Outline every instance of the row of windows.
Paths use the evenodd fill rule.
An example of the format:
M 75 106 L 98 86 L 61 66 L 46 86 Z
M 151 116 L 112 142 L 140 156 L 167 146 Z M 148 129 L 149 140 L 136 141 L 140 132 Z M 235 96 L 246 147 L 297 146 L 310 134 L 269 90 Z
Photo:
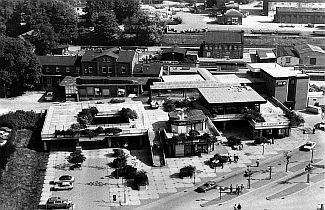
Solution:
M 55 67 L 55 72 L 59 73 L 60 72 L 63 70 L 67 73 L 69 73 L 71 71 L 71 67 Z M 45 67 L 45 70 L 48 74 L 50 71 L 50 67 Z
M 221 45 L 217 45 L 213 46 L 207 45 L 207 50 L 214 50 L 212 49 L 219 50 L 242 50 L 242 46 L 232 45 L 224 45 L 226 46 Z
M 101 68 L 101 72 L 104 74 L 108 73 L 112 73 L 112 67 L 110 66 L 102 66 Z M 85 74 L 89 73 L 89 74 L 93 73 L 93 67 L 91 66 L 87 67 L 85 67 L 84 72 Z M 124 65 L 123 67 L 122 65 L 121 70 L 122 73 L 126 73 L 126 69 L 127 69 Z

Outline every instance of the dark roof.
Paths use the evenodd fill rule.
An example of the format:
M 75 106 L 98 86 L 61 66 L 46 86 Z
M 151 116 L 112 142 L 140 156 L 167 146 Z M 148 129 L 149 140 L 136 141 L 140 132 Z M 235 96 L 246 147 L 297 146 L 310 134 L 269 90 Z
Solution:
M 82 60 L 80 61 L 85 62 L 90 61 L 94 61 L 94 59 L 100 57 L 104 55 L 106 55 L 110 57 L 118 58 L 119 56 L 115 53 L 113 53 L 115 52 L 111 49 L 107 50 L 87 50 L 82 57 Z
M 205 119 L 206 117 L 203 111 L 198 109 L 192 109 L 190 110 L 185 111 L 181 110 L 176 110 L 168 113 L 170 119 L 171 117 L 174 120 L 191 121 L 201 121 Z M 179 119 L 179 116 L 182 116 L 182 113 L 184 113 L 184 117 L 183 119 Z
M 151 77 L 114 77 L 94 76 L 81 76 L 76 79 L 76 82 L 78 86 L 83 86 L 81 85 L 89 86 L 90 84 L 93 86 L 98 86 L 107 85 L 112 84 L 110 85 L 127 84 L 140 84 L 145 85 L 147 82 L 147 80 L 153 78 Z
M 313 52 L 317 52 L 323 54 L 325 54 L 325 51 L 321 48 L 318 46 L 313 45 L 309 44 L 303 44 L 299 45 L 296 45 L 295 47 L 296 51 L 300 54 Z
M 234 9 L 229 9 L 229 11 L 228 9 L 224 15 L 227 16 L 238 16 L 242 17 L 243 16 L 242 13 L 241 14 L 238 10 Z
M 128 63 L 133 61 L 135 55 L 135 51 L 129 50 L 123 50 L 119 51 L 118 55 L 117 62 L 123 62 Z
M 183 54 L 185 55 L 187 51 L 187 49 L 177 47 L 173 47 L 173 48 L 164 49 L 162 52 L 162 54 L 169 53 L 174 53 L 172 52 L 177 53 Z
M 278 46 L 277 49 L 273 49 L 273 51 L 277 57 L 289 56 L 296 57 L 295 52 L 294 54 L 294 49 L 292 47 L 288 47 Z
M 263 1 L 272 2 L 293 2 L 308 3 L 322 3 L 325 1 L 323 0 L 265 0 Z
M 40 65 L 59 66 L 71 66 L 75 65 L 75 63 L 78 57 L 76 56 L 38 56 L 38 58 Z
M 151 63 L 149 64 L 136 64 L 134 70 L 134 74 L 140 74 L 154 76 L 159 76 L 162 68 L 160 63 Z
M 205 37 L 205 42 L 208 43 L 243 43 L 243 32 L 241 31 L 207 31 Z

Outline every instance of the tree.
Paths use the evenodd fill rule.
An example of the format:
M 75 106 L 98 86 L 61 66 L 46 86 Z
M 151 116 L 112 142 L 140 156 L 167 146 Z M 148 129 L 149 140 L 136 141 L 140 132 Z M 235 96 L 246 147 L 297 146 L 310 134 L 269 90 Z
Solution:
M 140 6 L 139 1 L 135 0 L 114 0 L 114 11 L 117 19 L 119 23 L 123 23 L 124 20 L 128 19 L 133 16 L 140 10 Z
M 94 26 L 96 41 L 97 43 L 102 45 L 115 44 L 115 43 L 119 38 L 120 30 L 117 23 L 116 18 L 114 13 L 110 11 L 106 12 L 99 13 L 97 18 L 94 23 L 95 27 Z
M 298 126 L 306 121 L 304 119 L 302 116 L 302 115 L 299 114 L 294 111 L 289 111 L 291 112 L 286 112 L 285 116 L 289 118 L 290 121 L 290 125 L 293 126 Z
M 266 137 L 261 136 L 259 137 L 254 140 L 254 144 L 271 143 L 270 142 Z
M 142 171 L 137 172 L 134 178 L 134 183 L 138 186 L 148 185 L 149 182 L 148 179 L 147 173 L 145 171 L 141 170 Z
M 165 102 L 163 104 L 164 109 L 166 112 L 170 112 L 175 110 L 176 108 L 175 101 L 168 99 L 170 100 L 165 100 Z
M 110 11 L 112 11 L 114 8 L 114 0 L 87 0 L 86 3 L 85 9 L 84 10 L 85 14 L 84 17 L 86 21 L 86 25 L 89 26 L 94 26 L 95 21 L 97 18 L 99 13 Z
M 194 166 L 190 165 L 189 165 L 187 166 L 186 166 L 180 169 L 179 175 L 181 178 L 186 177 L 192 177 L 194 175 L 196 168 Z
M 234 136 L 230 136 L 228 139 L 227 137 L 228 141 L 228 145 L 232 147 L 238 145 L 242 144 L 241 143 L 241 139 L 238 137 Z
M 44 55 L 49 54 L 51 53 L 51 49 L 58 45 L 59 40 L 52 26 L 48 24 L 40 24 L 35 27 L 31 35 L 26 38 L 35 46 L 35 53 L 38 55 Z
M 32 49 L 31 45 L 24 41 L 19 39 L 4 36 L 0 36 L 0 64 L 1 68 L 0 73 L 0 84 L 5 84 L 6 88 L 10 89 L 11 95 L 16 95 L 21 93 L 26 90 L 33 88 L 40 76 L 40 67 L 37 61 L 36 56 L 32 53 Z
M 125 157 L 126 156 L 124 152 L 124 150 L 120 149 L 115 149 L 113 150 L 114 154 L 113 152 L 113 157 Z
M 137 119 L 138 117 L 138 116 L 135 110 L 133 110 L 129 108 L 121 108 L 123 109 L 119 111 L 119 115 L 124 118 Z
M 86 158 L 82 153 L 81 151 L 74 151 L 74 152 L 70 154 L 71 155 L 67 157 L 68 162 L 74 164 L 76 166 L 80 166 L 82 162 L 83 163 L 86 159 Z
M 113 168 L 121 168 L 126 166 L 127 165 L 127 161 L 125 156 L 122 156 L 118 157 L 114 159 L 112 164 Z

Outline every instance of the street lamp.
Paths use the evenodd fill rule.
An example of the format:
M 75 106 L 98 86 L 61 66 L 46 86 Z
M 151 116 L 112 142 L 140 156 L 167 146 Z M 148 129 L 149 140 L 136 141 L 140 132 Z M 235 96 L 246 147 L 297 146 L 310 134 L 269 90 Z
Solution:
M 315 148 L 311 149 L 311 161 L 309 162 L 313 163 L 313 158 L 315 149 L 313 149 Z
M 310 172 L 312 168 L 310 164 L 310 163 L 305 167 L 305 171 L 307 171 L 307 183 L 309 183 L 310 177 Z
M 266 144 L 262 143 L 263 150 L 262 151 L 262 155 L 264 155 L 265 149 L 265 145 Z
M 271 181 L 272 177 L 272 168 L 274 167 L 270 166 L 269 167 L 269 178 Z

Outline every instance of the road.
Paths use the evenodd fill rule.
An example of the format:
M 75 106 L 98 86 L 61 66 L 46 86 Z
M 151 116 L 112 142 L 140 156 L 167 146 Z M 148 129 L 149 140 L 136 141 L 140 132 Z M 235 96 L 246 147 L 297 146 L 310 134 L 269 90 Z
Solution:
M 311 140 L 317 142 L 316 149 L 313 155 L 314 162 L 312 163 L 313 169 L 310 176 L 310 184 L 306 184 L 307 176 L 307 172 L 305 172 L 305 168 L 311 160 L 312 153 L 307 151 L 300 151 L 296 149 L 290 152 L 291 157 L 288 166 L 288 172 L 285 172 L 286 164 L 286 158 L 282 155 L 269 163 L 261 162 L 260 167 L 252 166 L 250 167 L 253 172 L 251 183 L 251 189 L 247 189 L 248 182 L 246 177 L 243 177 L 243 172 L 218 182 L 220 186 L 224 186 L 228 187 L 232 184 L 234 186 L 244 184 L 246 188 L 240 196 L 228 194 L 229 190 L 222 192 L 221 199 L 218 189 L 211 190 L 205 193 L 198 193 L 194 191 L 194 188 L 174 194 L 140 207 L 137 209 L 175 209 L 179 210 L 186 209 L 215 209 L 218 205 L 217 209 L 231 209 L 235 202 L 239 202 L 248 209 L 316 209 L 317 204 L 324 201 L 324 182 L 319 182 L 324 179 L 324 160 L 325 132 L 318 130 L 314 133 L 305 134 L 306 140 Z M 319 120 L 314 117 L 307 118 L 308 122 L 312 125 Z M 269 181 L 269 166 L 273 166 L 272 171 L 272 179 Z M 314 192 L 316 196 L 305 196 L 309 192 Z M 290 203 L 290 207 L 286 206 L 286 202 Z M 265 200 L 267 196 L 271 200 Z M 258 200 L 260 202 L 253 202 Z

